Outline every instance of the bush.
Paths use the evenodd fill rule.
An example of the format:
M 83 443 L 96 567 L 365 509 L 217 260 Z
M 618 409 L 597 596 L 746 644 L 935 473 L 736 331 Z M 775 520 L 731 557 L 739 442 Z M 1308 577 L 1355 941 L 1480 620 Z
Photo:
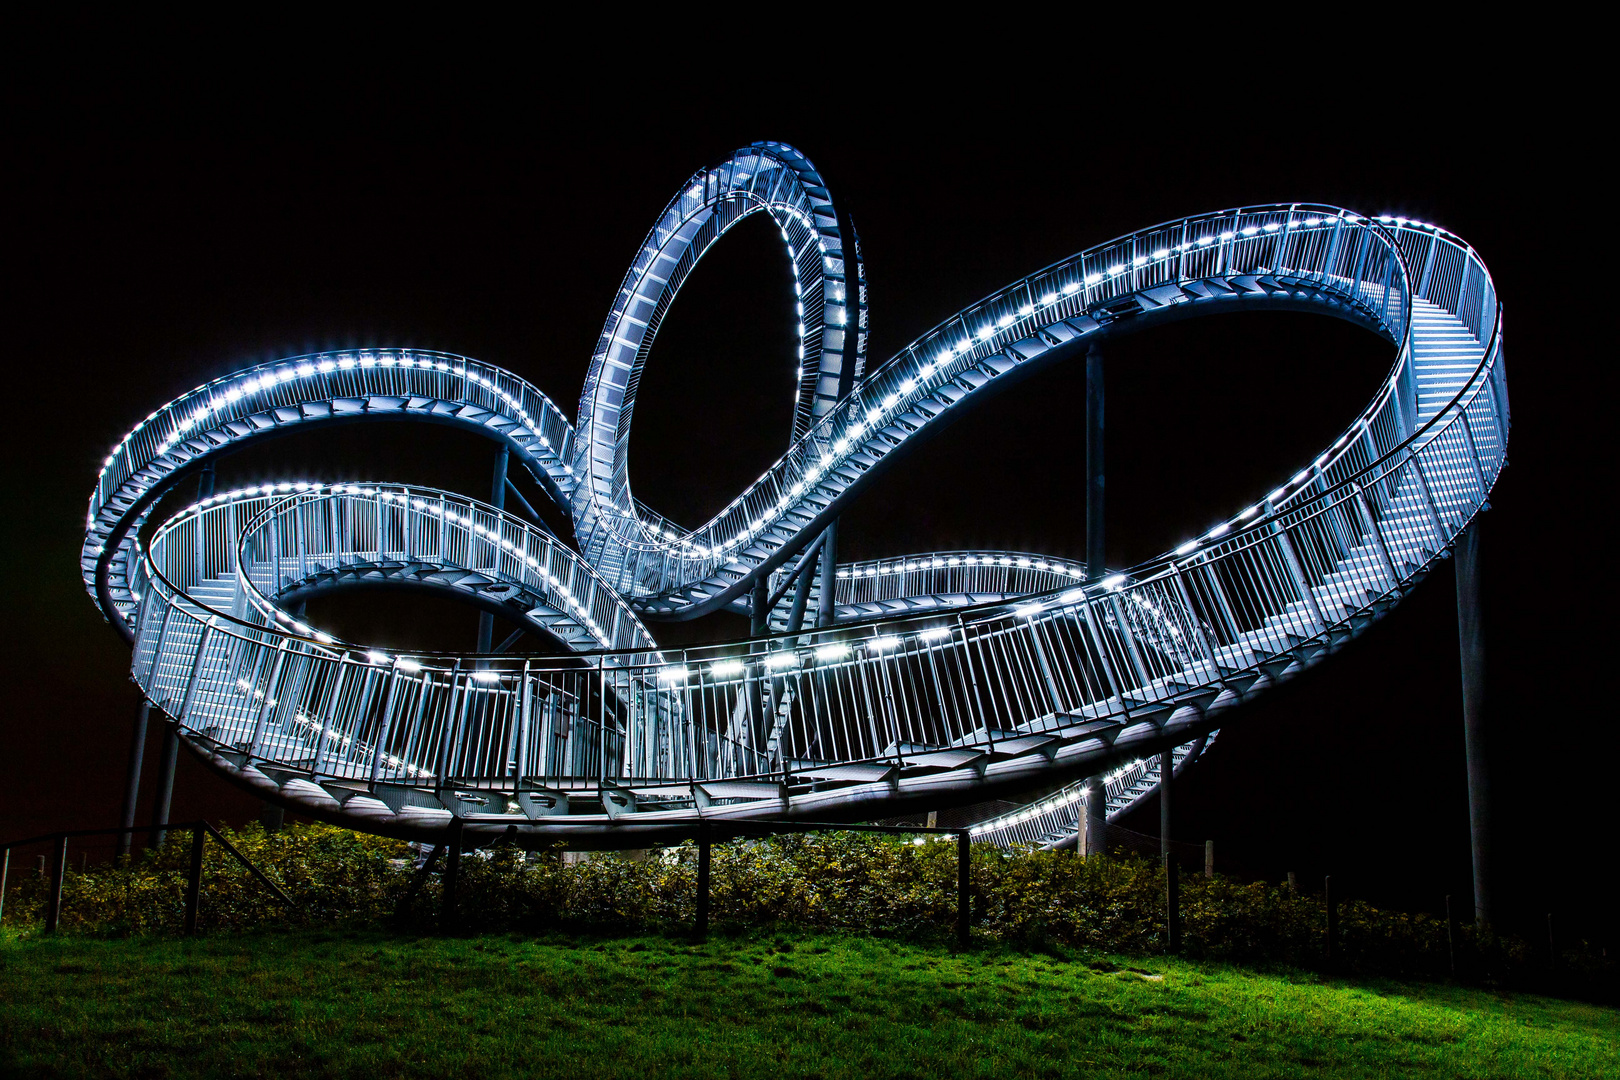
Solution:
M 715 845 L 711 864 L 711 917 L 717 927 L 778 925 L 921 938 L 951 936 L 956 920 L 956 844 L 913 842 L 885 835 L 833 831 Z M 325 825 L 294 825 L 269 834 L 256 824 L 223 835 L 290 894 L 291 911 L 211 839 L 205 845 L 199 924 L 203 930 L 287 926 L 432 928 L 442 904 L 442 874 L 428 875 L 414 892 L 409 845 Z M 502 846 L 462 856 L 457 925 L 472 931 L 539 931 L 563 927 L 680 933 L 689 928 L 695 906 L 697 847 L 688 842 L 678 847 L 565 862 L 558 851 L 526 852 Z M 1141 954 L 1164 949 L 1164 869 L 1139 857 L 1079 859 L 1067 852 L 1001 850 L 976 844 L 970 856 L 974 935 L 1034 949 L 1077 948 Z M 1318 967 L 1324 956 L 1326 912 L 1322 898 L 1267 884 L 1189 875 L 1182 886 L 1183 951 L 1195 958 Z M 168 846 L 128 865 L 65 874 L 61 929 L 106 934 L 174 933 L 182 928 L 190 838 L 176 835 Z M 1345 971 L 1443 977 L 1451 968 L 1446 923 L 1434 916 L 1384 912 L 1356 900 L 1339 905 L 1338 966 Z M 1524 943 L 1460 926 L 1457 957 L 1464 972 L 1522 981 L 1550 974 L 1548 960 Z M 1569 950 L 1557 960 L 1560 981 L 1613 987 L 1615 965 L 1586 948 Z M 16 926 L 38 924 L 44 913 L 44 880 L 29 874 L 6 897 L 5 923 Z
M 407 882 L 397 866 L 412 852 L 405 843 L 326 825 L 300 825 L 269 833 L 256 823 L 239 830 L 220 829 L 233 846 L 280 885 L 296 906 L 290 911 L 217 842 L 205 839 L 199 909 L 200 929 L 244 929 L 267 926 L 302 925 L 357 927 L 375 925 L 391 913 Z M 111 934 L 176 933 L 183 928 L 185 893 L 190 864 L 191 834 L 172 834 L 163 849 L 147 852 L 126 867 L 100 866 L 81 872 L 69 868 L 64 877 L 59 923 L 61 930 Z M 4 914 L 7 925 L 42 923 L 46 906 L 46 881 L 38 875 L 28 875 L 8 889 Z

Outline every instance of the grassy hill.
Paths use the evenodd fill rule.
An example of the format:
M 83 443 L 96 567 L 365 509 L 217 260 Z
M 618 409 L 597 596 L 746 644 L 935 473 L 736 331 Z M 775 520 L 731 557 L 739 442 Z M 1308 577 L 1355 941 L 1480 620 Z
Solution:
M 915 1077 L 1155 1075 L 1177 1077 L 1612 1077 L 1620 1074 L 1620 1011 L 1547 998 L 1444 986 L 1334 979 L 1298 972 L 1258 973 L 1220 965 L 1082 953 L 1032 954 L 993 946 L 957 954 L 946 947 L 856 936 L 752 933 L 696 945 L 667 937 L 495 936 L 447 939 L 320 931 L 122 939 L 20 937 L 9 931 L 0 939 L 0 1076 L 478 1077 Z

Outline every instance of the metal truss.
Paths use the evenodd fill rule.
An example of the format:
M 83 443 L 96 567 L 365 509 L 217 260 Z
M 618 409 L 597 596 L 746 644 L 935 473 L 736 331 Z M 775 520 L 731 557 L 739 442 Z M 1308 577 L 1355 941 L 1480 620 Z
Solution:
M 623 282 L 590 365 L 576 425 L 520 376 L 458 356 L 402 349 L 323 353 L 260 365 L 206 385 L 155 411 L 111 451 L 91 499 L 81 565 L 87 589 L 133 646 L 133 678 L 214 766 L 242 784 L 305 813 L 397 836 L 437 837 L 454 817 L 471 831 L 632 847 L 687 835 L 699 820 L 854 820 L 1057 788 L 1057 793 L 976 829 L 1000 843 L 1050 843 L 1074 828 L 1080 777 L 1108 774 L 1110 814 L 1151 791 L 1166 747 L 1184 768 L 1233 709 L 1328 657 L 1399 603 L 1479 512 L 1504 464 L 1509 425 L 1499 301 L 1487 269 L 1469 245 L 1435 225 L 1302 203 L 1250 207 L 1170 221 L 1080 253 L 1011 285 L 945 321 L 873 371 L 864 371 L 864 287 L 853 235 L 809 161 L 789 146 L 761 142 L 694 176 L 661 215 Z M 1172 319 L 1257 309 L 1311 310 L 1369 327 L 1394 345 L 1393 367 L 1372 400 L 1333 443 L 1268 495 L 1173 551 L 1121 572 L 1088 575 L 1084 565 L 1028 553 L 950 552 L 838 565 L 818 547 L 842 510 L 922 433 L 1009 381 L 1083 354 L 1091 344 Z M 638 373 L 669 304 L 697 261 L 729 227 L 751 212 L 772 215 L 795 270 L 803 371 L 789 450 L 711 522 L 684 529 L 643 506 L 630 493 L 626 455 Z M 154 527 L 146 520 L 160 497 L 218 456 L 292 428 L 383 419 L 449 424 L 480 432 L 509 450 L 574 522 L 577 550 L 491 505 L 446 492 L 395 484 L 282 483 L 211 495 Z M 342 640 L 302 619 L 302 600 L 323 591 L 372 587 L 445 590 L 560 642 L 566 656 L 394 654 Z M 644 624 L 747 605 L 764 622 L 749 641 L 662 650 Z

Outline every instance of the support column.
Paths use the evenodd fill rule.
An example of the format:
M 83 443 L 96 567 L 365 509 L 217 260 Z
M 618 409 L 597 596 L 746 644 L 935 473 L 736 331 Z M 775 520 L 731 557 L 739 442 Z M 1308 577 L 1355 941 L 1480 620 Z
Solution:
M 698 838 L 698 857 L 695 926 L 695 935 L 699 941 L 705 940 L 709 929 L 710 909 L 711 843 L 711 831 L 708 823 L 700 823 Z
M 259 820 L 262 828 L 267 832 L 278 832 L 285 823 L 285 812 L 283 807 L 265 800 L 261 805 Z
M 769 613 L 767 606 L 769 599 L 769 590 L 767 576 L 761 573 L 754 582 L 751 594 L 750 609 L 750 637 L 760 637 L 769 631 Z
M 1492 923 L 1493 906 L 1490 840 L 1490 782 L 1487 751 L 1486 657 L 1480 592 L 1481 522 L 1477 518 L 1457 539 L 1453 557 L 1456 579 L 1466 762 L 1476 923 L 1483 926 Z
M 448 935 L 457 932 L 459 923 L 457 908 L 461 849 L 463 845 L 463 820 L 457 816 L 451 818 L 445 839 L 446 867 L 441 880 L 441 933 Z
M 833 625 L 836 607 L 836 578 L 838 521 L 834 520 L 825 530 L 820 550 L 820 569 L 821 579 L 817 602 L 817 628 Z
M 1087 806 L 1084 827 L 1087 831 L 1085 849 L 1088 857 L 1106 854 L 1106 825 L 1107 805 L 1105 776 L 1099 775 L 1091 778 L 1088 782 Z
M 1165 749 L 1160 756 L 1160 777 L 1159 793 L 1161 857 L 1167 859 L 1171 856 L 1171 791 L 1173 784 L 1173 749 Z
M 503 444 L 497 452 L 494 462 L 490 503 L 497 509 L 504 509 L 506 491 L 509 451 Z M 481 612 L 479 617 L 476 652 L 483 653 L 491 650 L 494 616 L 488 612 Z M 499 547 L 493 549 L 498 553 Z
M 126 830 L 132 829 L 135 821 L 150 707 L 150 702 L 143 698 L 133 727 L 126 787 L 120 821 L 121 827 Z M 133 833 L 126 831 L 118 834 L 116 851 L 117 860 L 121 862 L 130 854 Z
M 156 780 L 156 797 L 154 805 L 154 822 L 160 826 L 166 825 L 169 819 L 175 771 L 179 745 L 178 724 L 171 720 L 163 725 L 164 733 L 159 762 L 159 770 Z M 152 847 L 161 849 L 166 839 L 167 829 L 160 827 L 153 831 L 151 842 Z
M 1104 514 L 1105 481 L 1104 466 L 1104 374 L 1103 355 L 1099 344 L 1093 343 L 1086 353 L 1086 563 L 1088 581 L 1100 581 L 1105 575 L 1105 537 Z

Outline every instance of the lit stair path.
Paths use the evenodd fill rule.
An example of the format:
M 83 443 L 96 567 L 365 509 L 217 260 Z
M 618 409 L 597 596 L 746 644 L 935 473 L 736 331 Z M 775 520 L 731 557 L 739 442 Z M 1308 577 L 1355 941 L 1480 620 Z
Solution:
M 91 505 L 81 566 L 90 592 L 134 645 L 133 676 L 216 767 L 301 811 L 403 836 L 436 836 L 454 815 L 475 832 L 619 843 L 681 837 L 700 819 L 874 817 L 911 807 L 969 803 L 1106 771 L 1111 814 L 1153 790 L 1162 749 L 1185 768 L 1234 709 L 1328 657 L 1399 603 L 1483 507 L 1505 461 L 1508 415 L 1495 287 L 1472 249 L 1435 226 L 1298 204 L 1248 208 L 1159 225 L 1049 267 L 961 312 L 870 373 L 861 366 L 858 260 L 845 261 L 841 221 L 802 154 L 763 143 L 696 177 L 667 210 L 626 279 L 589 372 L 577 430 L 521 378 L 463 358 L 404 350 L 322 354 L 264 365 L 203 387 L 153 414 L 110 455 Z M 1265 498 L 1167 555 L 1091 584 L 1079 564 L 1010 552 L 939 553 L 839 566 L 833 626 L 786 633 L 787 599 L 760 640 L 660 650 L 640 618 L 686 619 L 742 602 L 763 574 L 775 593 L 825 526 L 925 433 L 1020 374 L 1085 353 L 1089 341 L 1186 315 L 1273 309 L 1318 311 L 1374 329 L 1400 347 L 1392 376 L 1336 442 Z M 678 280 L 725 229 L 755 210 L 773 214 L 795 261 L 809 355 L 790 452 L 709 524 L 685 530 L 639 505 L 630 493 L 624 456 L 640 361 Z M 575 519 L 578 553 L 510 515 L 450 493 L 390 485 L 289 484 L 221 493 L 145 532 L 150 507 L 209 459 L 291 426 L 393 418 L 460 425 L 501 442 Z M 564 656 L 399 655 L 336 639 L 294 613 L 319 590 L 381 586 L 449 591 L 556 640 Z M 987 840 L 1049 843 L 1073 833 L 1074 789 L 978 829 Z M 831 372 L 853 361 L 860 378 L 841 400 Z

